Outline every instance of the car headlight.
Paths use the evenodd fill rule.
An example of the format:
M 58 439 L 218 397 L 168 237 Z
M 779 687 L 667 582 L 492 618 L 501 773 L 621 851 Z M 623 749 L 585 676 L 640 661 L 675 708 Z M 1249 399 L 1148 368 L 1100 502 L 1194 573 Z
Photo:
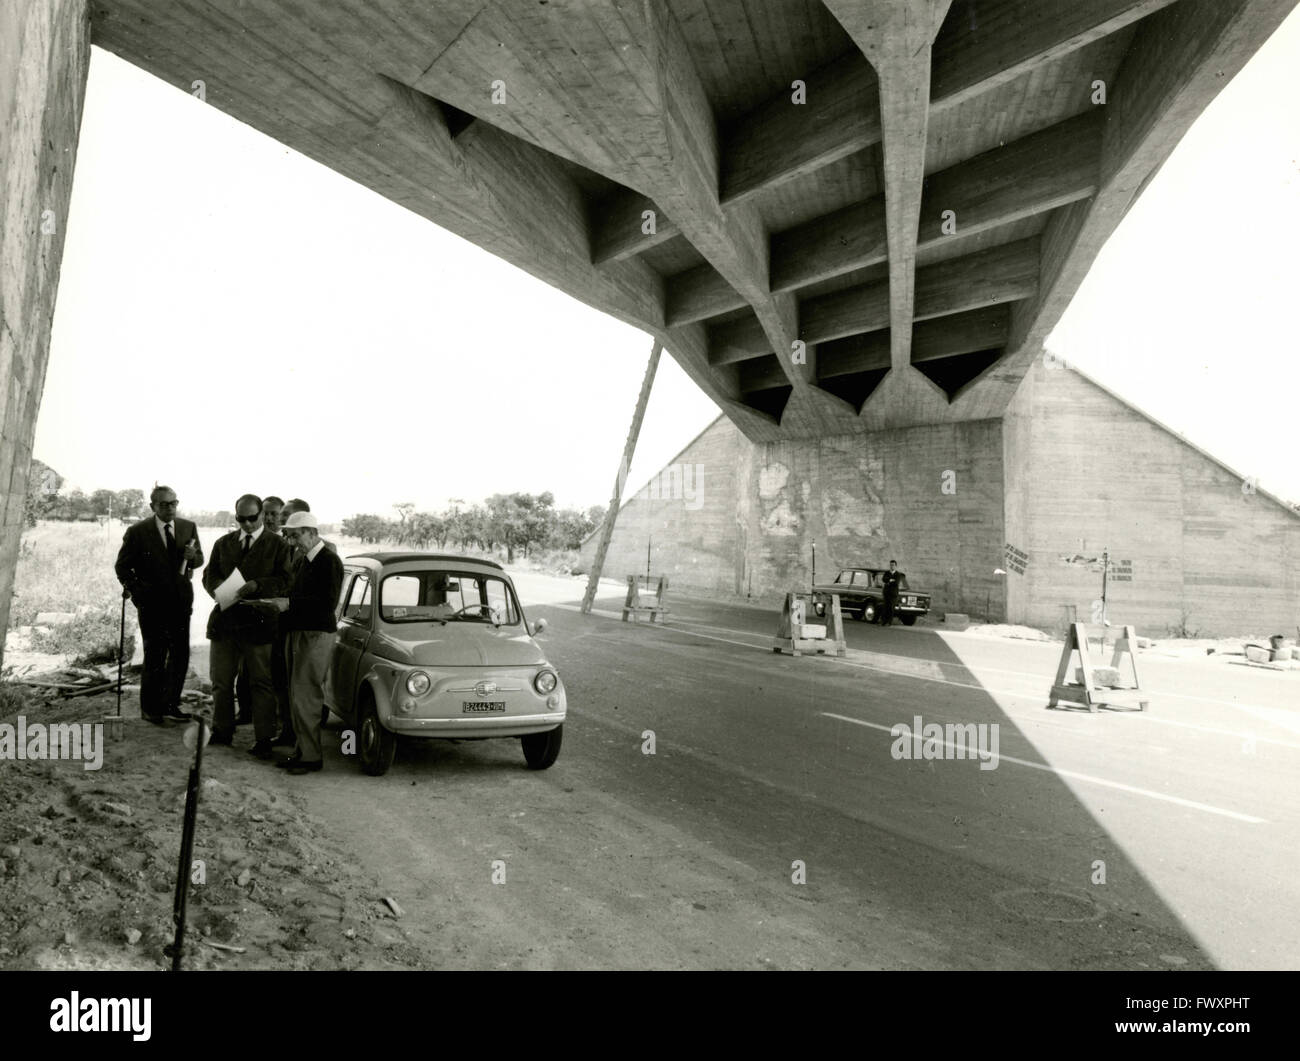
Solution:
M 431 680 L 427 674 L 419 671 L 414 671 L 407 676 L 405 685 L 407 690 L 411 695 L 418 696 L 422 695 L 430 689 L 431 685 Z
M 554 671 L 548 670 L 540 670 L 534 680 L 534 688 L 539 694 L 546 695 L 554 691 L 558 683 L 558 677 Z

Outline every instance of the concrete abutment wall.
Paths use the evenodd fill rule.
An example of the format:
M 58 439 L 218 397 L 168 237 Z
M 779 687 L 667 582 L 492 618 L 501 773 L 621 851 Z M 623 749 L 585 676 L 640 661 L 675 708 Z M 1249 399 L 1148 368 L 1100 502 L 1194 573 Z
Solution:
M 0 257 L 0 396 L 4 404 L 0 425 L 0 632 L 7 629 L 37 413 L 44 384 L 90 52 L 89 10 L 87 0 L 5 0 L 0 3 Z
M 646 570 L 647 545 L 653 574 L 668 574 L 672 586 L 778 603 L 785 592 L 809 585 L 812 544 L 817 544 L 817 581 L 830 580 L 841 565 L 882 566 L 896 558 L 914 588 L 932 593 L 932 610 L 1002 614 L 1003 581 L 992 574 L 1000 561 L 1003 536 L 1002 440 L 1000 423 L 987 420 L 800 441 L 753 445 L 725 418 L 718 419 L 622 507 L 604 570 L 606 576 L 620 578 Z M 589 565 L 595 537 L 583 547 L 582 558 Z

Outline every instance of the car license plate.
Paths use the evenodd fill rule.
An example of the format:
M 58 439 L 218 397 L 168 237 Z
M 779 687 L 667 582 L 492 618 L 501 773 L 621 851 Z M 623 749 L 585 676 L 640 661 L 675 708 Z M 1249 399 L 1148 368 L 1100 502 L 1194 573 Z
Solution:
M 504 713 L 506 709 L 506 703 L 502 701 L 462 701 L 462 713 Z

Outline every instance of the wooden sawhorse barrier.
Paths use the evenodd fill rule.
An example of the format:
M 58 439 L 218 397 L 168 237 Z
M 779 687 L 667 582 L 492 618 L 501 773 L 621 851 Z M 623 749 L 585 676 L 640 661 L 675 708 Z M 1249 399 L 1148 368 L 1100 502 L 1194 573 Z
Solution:
M 1140 688 L 1136 656 L 1137 639 L 1134 626 L 1124 626 L 1120 637 L 1116 639 L 1112 659 L 1108 666 L 1098 666 L 1091 658 L 1088 638 L 1090 633 L 1101 636 L 1103 653 L 1106 627 L 1070 623 L 1056 677 L 1049 695 L 1048 709 L 1055 709 L 1061 701 L 1084 705 L 1094 714 L 1103 705 L 1141 711 L 1147 708 L 1149 700 Z M 1132 685 L 1120 685 L 1120 668 L 1126 656 L 1132 669 Z M 1076 682 L 1066 682 L 1075 652 L 1079 655 L 1079 665 L 1075 672 Z
M 787 593 L 772 651 L 779 653 L 786 649 L 797 657 L 806 652 L 825 654 L 829 651 L 841 657 L 846 655 L 846 644 L 838 594 L 794 591 Z M 817 617 L 816 607 L 820 602 L 824 612 L 823 623 L 813 624 L 808 622 L 809 616 Z
M 642 614 L 647 615 L 652 625 L 657 616 L 662 625 L 665 621 L 669 610 L 666 599 L 668 586 L 668 580 L 666 576 L 659 577 L 653 598 L 649 597 L 651 576 L 627 575 L 628 589 L 622 612 L 622 621 L 637 621 Z M 647 597 L 641 597 L 640 583 L 644 580 Z

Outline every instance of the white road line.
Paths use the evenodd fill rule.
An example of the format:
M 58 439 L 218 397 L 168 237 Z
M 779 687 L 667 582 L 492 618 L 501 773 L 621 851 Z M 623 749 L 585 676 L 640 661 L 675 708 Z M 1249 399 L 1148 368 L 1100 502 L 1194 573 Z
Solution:
M 1047 698 L 1045 693 L 1004 689 L 912 672 L 830 655 L 821 657 L 835 663 L 901 677 L 944 684 L 1005 698 L 1042 702 Z M 1300 751 L 1300 744 L 1270 737 L 1207 726 L 1154 716 L 1148 712 L 1132 713 L 1134 719 L 1235 738 L 1239 741 L 1247 740 Z M 771 647 L 692 630 L 677 630 L 685 636 L 698 637 L 761 651 Z M 1237 708 L 1249 709 L 1253 706 L 1168 692 L 1151 692 L 1151 698 L 1175 697 Z M 1041 681 L 1043 676 L 994 668 L 979 668 Z M 960 666 L 975 674 L 967 665 L 919 658 L 917 662 L 936 663 L 940 666 Z M 1024 721 L 1041 722 L 1036 715 L 1019 714 L 1009 716 Z M 761 639 L 765 636 L 744 631 L 729 631 Z M 569 610 L 578 611 L 578 606 L 564 606 Z M 607 617 L 618 618 L 615 613 L 604 613 Z M 728 628 L 707 627 L 714 630 Z M 671 631 L 672 627 L 659 628 Z M 915 657 L 898 657 L 911 660 Z
M 1267 820 L 1218 807 L 1129 785 L 1103 778 L 1004 755 L 998 755 L 999 762 L 1009 762 L 1050 773 L 1063 778 L 1069 778 L 1139 795 L 1193 809 L 1253 824 L 1267 824 Z M 822 716 L 893 734 L 893 727 L 828 712 L 821 712 Z

